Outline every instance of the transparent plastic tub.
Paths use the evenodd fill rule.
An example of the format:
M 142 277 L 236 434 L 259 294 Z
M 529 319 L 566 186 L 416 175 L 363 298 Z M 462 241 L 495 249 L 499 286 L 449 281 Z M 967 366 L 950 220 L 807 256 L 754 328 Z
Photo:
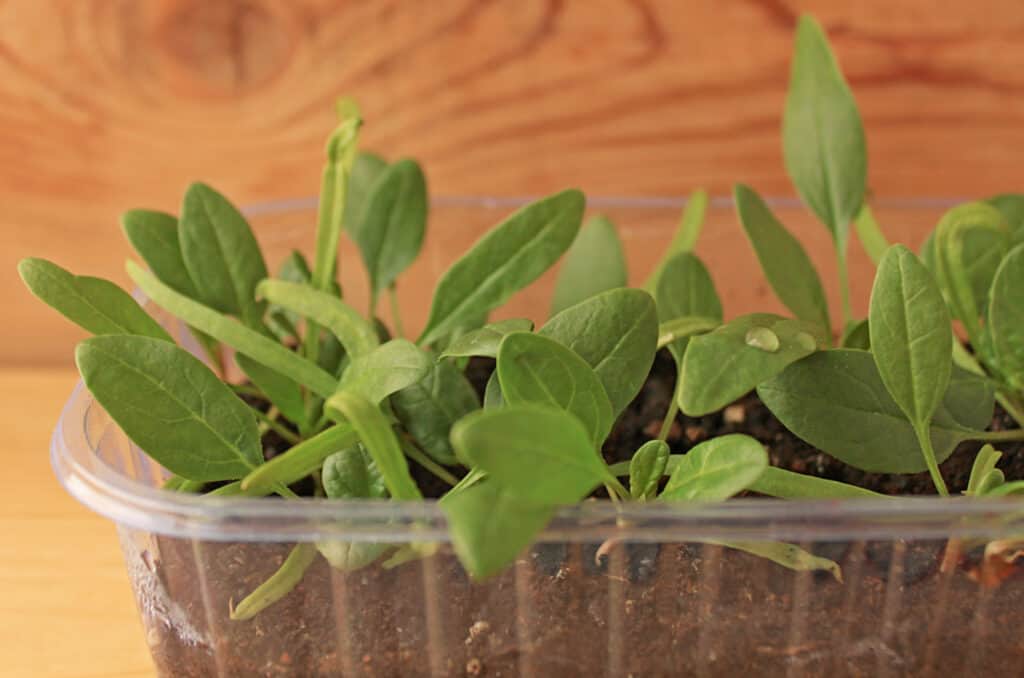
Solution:
M 435 503 L 340 502 L 320 500 L 222 499 L 176 494 L 157 489 L 167 473 L 133 447 L 80 384 L 63 411 L 52 441 L 52 462 L 69 493 L 116 523 L 148 644 L 161 676 L 834 676 L 1019 675 L 1024 657 L 1024 577 L 1013 567 L 1013 540 L 1024 537 L 1024 506 L 1012 499 L 977 501 L 927 498 L 816 502 L 743 499 L 714 505 L 613 507 L 601 501 L 562 511 L 539 539 L 507 571 L 483 583 L 472 583 L 450 550 L 444 517 Z M 335 571 L 320 557 L 293 592 L 249 621 L 231 621 L 230 609 L 278 568 L 295 543 L 316 541 L 409 543 L 431 541 L 441 545 L 436 555 L 388 569 L 375 564 L 354 572 Z M 435 200 L 425 254 L 401 282 L 401 299 L 411 326 L 423 322 L 435 278 L 480 234 L 515 206 L 516 200 Z M 714 201 L 699 248 L 716 279 L 730 316 L 758 309 L 777 309 L 727 201 Z M 636 282 L 645 275 L 671 237 L 682 201 L 646 199 L 590 201 L 619 224 Z M 312 200 L 250 208 L 251 221 L 272 263 L 293 247 L 309 247 L 314 219 Z M 788 541 L 841 564 L 843 582 L 821 572 L 794 572 L 721 543 Z M 918 239 L 948 205 L 945 201 L 883 201 L 875 213 L 894 239 Z M 818 254 L 828 254 L 828 235 L 793 201 L 773 201 L 777 214 Z M 543 318 L 548 306 L 553 275 L 514 298 L 504 314 Z M 364 298 L 366 287 L 354 248 L 346 242 L 341 271 L 347 299 Z M 959 567 L 940 572 L 939 562 L 950 537 L 973 546 Z M 866 294 L 871 268 L 860 254 L 852 263 L 856 289 Z M 600 543 L 615 539 L 605 558 L 595 558 Z M 829 280 L 827 255 L 818 258 Z

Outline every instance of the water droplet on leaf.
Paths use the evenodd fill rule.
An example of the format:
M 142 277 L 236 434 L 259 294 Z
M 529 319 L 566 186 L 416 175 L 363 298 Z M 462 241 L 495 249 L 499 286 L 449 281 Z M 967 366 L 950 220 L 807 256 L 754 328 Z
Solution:
M 817 349 L 817 341 L 813 336 L 806 332 L 798 332 L 794 338 L 796 343 L 802 348 L 809 351 L 813 351 Z
M 769 352 L 774 352 L 778 350 L 780 346 L 779 337 L 771 330 L 764 327 L 751 327 L 745 335 L 745 342 L 748 346 Z

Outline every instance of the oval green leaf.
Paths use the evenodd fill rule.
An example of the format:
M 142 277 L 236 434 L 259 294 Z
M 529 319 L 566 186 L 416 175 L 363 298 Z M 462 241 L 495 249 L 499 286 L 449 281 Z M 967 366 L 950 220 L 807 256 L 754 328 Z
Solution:
M 681 366 L 682 384 L 678 397 L 681 409 L 689 416 L 700 416 L 721 409 L 779 373 L 790 364 L 814 352 L 823 344 L 822 330 L 819 325 L 769 314 L 758 313 L 739 317 L 711 332 L 693 337 L 690 342 Z
M 520 209 L 482 238 L 444 274 L 437 286 L 426 327 L 418 341 L 421 345 L 432 344 L 446 336 L 466 321 L 505 303 L 512 294 L 532 282 L 551 266 L 571 245 L 579 229 L 585 204 L 584 195 L 577 190 L 567 190 L 535 202 Z
M 395 339 L 383 344 L 366 354 L 355 357 L 344 371 L 338 389 L 355 393 L 377 405 L 389 396 L 422 381 L 432 369 L 433 362 L 424 351 L 411 342 L 403 339 Z
M 215 481 L 241 478 L 264 461 L 256 420 L 248 407 L 204 364 L 186 351 L 168 342 L 147 337 L 122 335 L 94 337 L 78 344 L 76 362 L 88 389 L 129 438 L 160 464 L 176 475 L 195 481 Z
M 595 449 L 600 447 L 609 433 L 613 423 L 611 404 L 599 378 L 583 358 L 553 339 L 529 333 L 522 332 L 509 335 L 501 343 L 497 361 L 497 369 L 504 401 L 512 405 L 523 404 L 547 405 L 561 409 L 575 416 L 583 425 Z
M 181 213 L 179 236 L 183 261 L 203 303 L 223 313 L 235 315 L 252 327 L 258 327 L 262 321 L 264 306 L 256 301 L 255 292 L 257 284 L 268 276 L 267 268 L 258 244 L 245 218 L 224 196 L 203 183 L 193 183 L 186 192 Z
M 867 160 L 863 127 L 854 98 L 840 70 L 820 24 L 812 17 L 805 15 L 799 19 L 794 48 L 791 75 L 783 122 L 783 148 L 786 168 L 801 197 L 830 230 L 839 250 L 845 251 L 850 224 L 859 212 L 865 191 Z
M 650 295 L 640 290 L 623 288 L 604 292 L 565 310 L 551 319 L 537 333 L 556 340 L 574 351 L 588 363 L 600 379 L 612 404 L 614 420 L 636 396 L 649 374 L 656 350 L 658 337 L 658 317 L 654 301 Z
M 380 156 L 370 152 L 363 151 L 356 155 L 349 178 L 343 215 L 343 227 L 350 230 L 358 225 L 368 198 L 375 183 L 389 164 Z
M 759 195 L 753 189 L 738 183 L 734 188 L 734 197 L 741 224 L 754 249 L 768 282 L 782 303 L 798 318 L 818 325 L 825 331 L 831 331 L 831 325 L 826 297 L 816 269 L 798 240 L 782 225 Z
M 408 158 L 398 161 L 386 168 L 373 185 L 360 218 L 348 231 L 359 248 L 370 279 L 371 290 L 375 296 L 386 290 L 419 254 L 425 233 L 428 207 L 426 180 L 418 163 Z
M 686 203 L 680 218 L 680 222 L 671 242 L 645 283 L 643 289 L 654 295 L 657 289 L 658 281 L 668 260 L 681 252 L 688 252 L 693 251 L 703 226 L 708 202 L 708 193 L 702 189 L 698 189 L 687 198 Z
M 27 258 L 19 262 L 18 271 L 25 284 L 35 296 L 87 331 L 97 335 L 111 335 L 122 334 L 146 336 L 171 342 L 171 337 L 129 294 L 116 285 L 106 280 L 85 276 L 77 276 L 47 260 L 35 258 Z
M 629 487 L 631 496 L 637 500 L 644 500 L 655 496 L 660 480 L 666 469 L 670 454 L 669 446 L 662 440 L 651 440 L 642 445 L 634 454 L 629 463 Z
M 480 403 L 473 387 L 459 369 L 451 361 L 443 361 L 433 365 L 424 378 L 394 394 L 390 402 L 397 418 L 425 452 L 436 462 L 451 466 L 457 461 L 449 439 L 451 428 L 454 423 L 469 413 L 480 408 Z
M 458 458 L 469 466 L 481 469 L 488 474 L 488 483 L 494 482 L 514 496 L 528 503 L 542 505 L 574 504 L 588 495 L 592 490 L 610 477 L 607 468 L 595 453 L 590 437 L 577 418 L 559 409 L 534 405 L 507 405 L 499 409 L 478 411 L 467 416 L 454 425 L 451 436 Z
M 757 391 L 763 402 L 790 431 L 811 445 L 850 465 L 865 471 L 885 473 L 917 473 L 927 469 L 912 425 L 884 386 L 870 352 L 850 349 L 821 351 L 793 364 L 776 377 L 760 385 Z M 994 403 L 992 389 L 984 379 L 955 368 L 948 388 L 930 423 L 931 440 L 939 463 L 948 458 L 958 443 L 971 436 L 972 431 L 983 430 L 991 421 Z
M 995 364 L 1006 380 L 1015 390 L 1024 391 L 1024 245 L 1019 245 L 1003 260 L 996 272 L 992 284 L 988 310 L 988 330 Z
M 946 303 L 933 276 L 909 249 L 901 245 L 893 245 L 879 263 L 871 295 L 869 314 L 870 345 L 881 379 L 897 404 L 912 423 L 924 426 L 931 417 L 947 390 L 952 366 L 953 331 Z
M 763 447 L 756 439 L 740 434 L 732 434 L 714 438 L 699 444 L 681 457 L 659 499 L 667 501 L 717 501 L 724 500 L 748 488 L 763 472 L 768 465 L 768 457 Z
M 626 286 L 628 276 L 625 255 L 614 223 L 602 214 L 589 219 L 580 230 L 574 242 L 567 252 L 556 281 L 550 313 L 553 316 L 565 309 L 604 291 Z

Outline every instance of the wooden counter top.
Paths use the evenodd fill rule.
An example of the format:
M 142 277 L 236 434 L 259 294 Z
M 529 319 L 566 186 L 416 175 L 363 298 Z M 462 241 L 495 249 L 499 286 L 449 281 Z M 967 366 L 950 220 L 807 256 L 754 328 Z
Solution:
M 0 368 L 0 430 L 7 432 L 0 450 L 4 471 L 4 496 L 0 506 L 0 633 L 3 662 L 1 673 L 12 678 L 141 678 L 155 675 L 134 603 L 113 524 L 74 501 L 58 483 L 49 464 L 49 441 L 57 416 L 78 377 L 71 368 Z

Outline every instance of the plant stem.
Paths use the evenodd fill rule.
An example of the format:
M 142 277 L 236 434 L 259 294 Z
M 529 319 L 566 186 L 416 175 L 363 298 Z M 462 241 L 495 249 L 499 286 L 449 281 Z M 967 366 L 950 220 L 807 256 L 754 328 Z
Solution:
M 301 442 L 301 438 L 289 430 L 285 427 L 273 417 L 255 408 L 251 408 L 253 412 L 259 420 L 271 430 L 275 432 L 285 440 L 293 445 L 297 445 Z
M 970 439 L 985 442 L 1003 442 L 1024 441 L 1024 428 L 999 431 L 987 431 L 971 434 Z
M 403 451 L 406 455 L 435 476 L 444 482 L 453 487 L 458 484 L 459 480 L 442 466 L 431 459 L 413 443 L 404 437 L 401 440 Z
M 397 293 L 397 285 L 393 282 L 388 289 L 393 326 L 395 333 L 398 338 L 404 338 L 404 332 Z
M 848 269 L 847 265 L 845 247 L 837 245 L 837 269 L 842 303 L 843 323 L 844 328 L 853 322 L 853 316 L 850 292 Z
M 930 435 L 930 428 L 926 422 L 924 425 L 915 424 L 914 429 L 929 472 L 936 488 L 940 496 L 949 497 L 948 489 L 942 476 L 937 463 Z
M 250 619 L 261 611 L 279 600 L 292 591 L 302 578 L 305 572 L 313 562 L 317 554 L 317 547 L 311 543 L 302 543 L 295 546 L 280 568 L 268 579 L 230 611 L 230 618 L 235 621 Z
M 325 459 L 335 453 L 358 442 L 358 436 L 348 423 L 336 425 L 312 437 L 305 440 L 252 471 L 240 484 L 245 493 L 273 490 L 276 483 L 287 484 L 300 480 L 320 467 Z
M 628 500 L 631 496 L 629 492 L 615 476 L 609 471 L 608 477 L 605 482 L 605 485 L 611 498 L 617 502 L 617 499 L 624 499 Z
M 674 390 L 671 403 L 663 421 L 658 436 L 658 440 L 665 442 L 671 430 L 672 425 L 675 421 L 680 409 L 679 402 L 679 397 L 681 390 L 683 376 L 681 368 L 677 372 L 677 377 L 676 386 Z

